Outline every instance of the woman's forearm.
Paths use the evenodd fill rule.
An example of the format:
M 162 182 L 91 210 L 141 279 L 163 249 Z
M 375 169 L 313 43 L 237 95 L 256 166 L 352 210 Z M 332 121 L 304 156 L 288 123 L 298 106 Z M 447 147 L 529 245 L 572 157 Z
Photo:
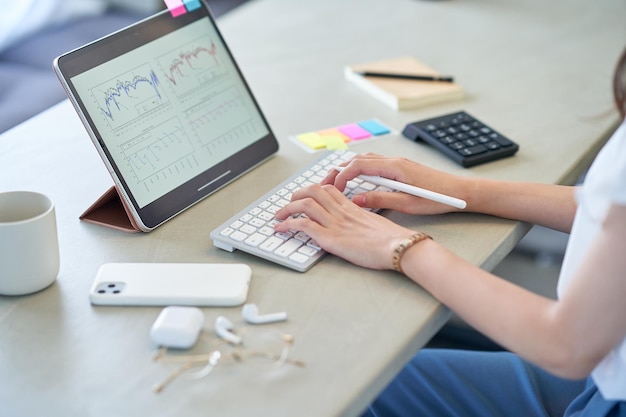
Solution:
M 468 179 L 468 184 L 464 198 L 468 202 L 467 211 L 483 213 L 500 217 L 524 221 L 568 233 L 571 229 L 576 209 L 576 204 L 574 192 L 575 187 L 523 182 L 509 182 L 481 179 Z

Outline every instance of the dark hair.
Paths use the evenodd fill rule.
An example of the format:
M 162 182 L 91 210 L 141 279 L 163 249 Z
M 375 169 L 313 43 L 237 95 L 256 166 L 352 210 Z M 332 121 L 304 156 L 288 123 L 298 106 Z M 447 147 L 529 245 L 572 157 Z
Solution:
M 621 114 L 622 118 L 626 118 L 626 48 L 622 54 L 618 61 L 614 76 L 613 85 L 613 89 L 616 105 Z

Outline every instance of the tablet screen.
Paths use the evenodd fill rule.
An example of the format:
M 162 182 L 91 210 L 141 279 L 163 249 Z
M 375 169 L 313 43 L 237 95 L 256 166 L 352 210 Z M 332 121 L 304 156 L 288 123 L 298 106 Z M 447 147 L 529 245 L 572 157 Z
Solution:
M 164 12 L 58 58 L 55 67 L 70 96 L 113 175 L 118 187 L 122 187 L 140 222 L 147 229 L 152 229 L 250 169 L 277 151 L 278 145 L 256 102 L 208 11 L 203 8 L 176 18 Z

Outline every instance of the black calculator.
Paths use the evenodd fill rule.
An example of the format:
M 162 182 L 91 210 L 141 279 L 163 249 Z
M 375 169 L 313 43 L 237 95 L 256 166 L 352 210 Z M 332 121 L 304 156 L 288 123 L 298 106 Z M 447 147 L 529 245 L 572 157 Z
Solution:
M 421 140 L 433 146 L 447 156 L 464 167 L 468 167 L 514 155 L 520 147 L 514 142 L 472 116 L 462 111 L 455 113 L 407 124 L 402 133 L 406 137 L 414 141 Z

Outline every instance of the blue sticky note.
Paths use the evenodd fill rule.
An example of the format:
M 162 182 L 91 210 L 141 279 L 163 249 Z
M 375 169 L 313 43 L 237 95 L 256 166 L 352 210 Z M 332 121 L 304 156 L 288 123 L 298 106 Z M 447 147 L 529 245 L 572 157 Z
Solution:
M 201 7 L 201 1 L 199 0 L 183 0 L 183 2 L 188 12 L 195 10 Z
M 390 129 L 385 126 L 374 120 L 366 120 L 368 121 L 363 121 L 356 123 L 361 127 L 367 130 L 373 135 L 381 135 L 385 134 L 390 133 Z

